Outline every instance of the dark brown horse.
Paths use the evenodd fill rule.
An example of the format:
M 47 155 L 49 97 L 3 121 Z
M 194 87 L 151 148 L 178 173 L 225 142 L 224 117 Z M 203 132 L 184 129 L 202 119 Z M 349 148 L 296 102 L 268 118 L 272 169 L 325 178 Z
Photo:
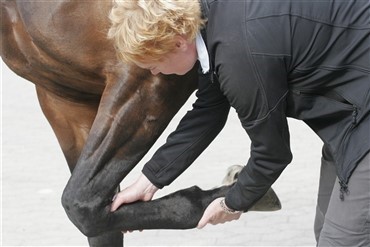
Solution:
M 72 174 L 62 196 L 62 203 L 70 219 L 89 240 L 90 246 L 122 246 L 122 237 L 121 230 L 148 229 L 178 229 L 195 228 L 209 202 L 226 193 L 227 187 L 206 191 L 193 187 L 150 202 L 133 204 L 121 208 L 113 213 L 109 211 L 112 198 L 122 180 L 133 168 L 147 152 L 175 114 L 195 89 L 197 82 L 196 68 L 185 76 L 153 76 L 148 71 L 121 63 L 117 58 L 112 43 L 106 37 L 109 26 L 108 14 L 113 4 L 109 1 L 27 1 L 1 0 L 1 58 L 14 72 L 35 84 L 39 101 L 43 111 L 55 133 Z

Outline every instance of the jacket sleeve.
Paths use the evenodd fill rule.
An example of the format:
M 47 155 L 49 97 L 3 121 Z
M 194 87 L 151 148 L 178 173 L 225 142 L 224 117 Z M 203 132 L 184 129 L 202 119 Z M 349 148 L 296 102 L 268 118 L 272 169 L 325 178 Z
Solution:
M 240 211 L 246 211 L 259 199 L 263 196 L 280 175 L 287 165 L 291 162 L 292 156 L 290 151 L 289 138 L 289 132 L 287 122 L 285 115 L 285 109 L 286 105 L 285 96 L 283 96 L 273 109 L 263 118 L 258 120 L 246 123 L 242 123 L 244 128 L 247 132 L 251 140 L 251 148 L 250 157 L 247 164 L 238 176 L 238 180 L 235 184 L 229 191 L 226 196 L 225 203 L 231 208 Z
M 198 83 L 197 100 L 193 105 L 193 109 L 183 117 L 175 131 L 169 135 L 165 144 L 157 150 L 153 157 L 147 162 L 142 171 L 145 176 L 157 187 L 162 188 L 172 182 L 191 165 L 196 158 L 202 153 L 224 127 L 229 112 L 230 106 L 225 96 L 221 93 L 218 82 L 211 83 L 209 74 L 204 75 L 200 74 Z
M 242 125 L 246 131 L 251 141 L 250 157 L 246 165 L 238 176 L 238 180 L 226 195 L 225 203 L 230 208 L 241 211 L 247 211 L 256 201 L 262 197 L 276 180 L 288 164 L 291 162 L 292 156 L 290 149 L 290 139 L 286 115 L 288 89 L 286 64 L 284 57 L 279 55 L 273 56 L 253 55 L 247 52 L 241 55 L 240 54 L 244 47 L 240 47 L 236 46 L 219 47 L 216 54 L 216 67 L 221 89 L 224 93 L 233 108 L 235 108 Z

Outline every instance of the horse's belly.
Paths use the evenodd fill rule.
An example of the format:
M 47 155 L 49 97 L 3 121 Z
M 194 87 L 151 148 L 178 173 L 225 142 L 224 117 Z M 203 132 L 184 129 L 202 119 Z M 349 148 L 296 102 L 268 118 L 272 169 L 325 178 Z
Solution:
M 34 8 L 33 3 L 17 3 L 13 1 L 1 2 L 1 10 L 3 14 L 1 27 L 2 43 L 1 55 L 4 62 L 16 73 L 20 76 L 34 83 L 62 96 L 78 98 L 82 97 L 99 99 L 105 87 L 106 79 L 106 73 L 105 69 L 108 62 L 114 64 L 116 60 L 111 49 L 107 48 L 105 53 L 94 51 L 94 40 L 87 43 L 85 35 L 81 34 L 80 39 L 77 35 L 69 33 L 68 28 L 63 32 L 52 27 L 47 28 L 40 23 L 50 20 L 45 17 L 48 13 L 43 16 L 36 17 L 34 16 L 41 13 L 36 12 L 32 17 L 37 19 L 37 23 L 31 19 L 29 12 Z M 105 38 L 99 40 L 99 46 L 109 45 Z M 90 18 L 92 23 L 94 18 Z M 114 57 L 111 59 L 106 59 L 110 57 Z M 108 73 L 114 73 L 113 70 Z M 47 32 L 51 32 L 49 36 Z

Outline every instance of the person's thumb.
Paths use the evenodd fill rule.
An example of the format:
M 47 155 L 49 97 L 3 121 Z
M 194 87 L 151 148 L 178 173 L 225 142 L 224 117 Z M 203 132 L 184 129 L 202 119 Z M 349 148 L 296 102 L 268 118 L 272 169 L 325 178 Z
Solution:
M 204 214 L 199 222 L 197 226 L 198 229 L 201 229 L 205 227 L 208 222 L 208 216 L 205 214 Z
M 117 210 L 122 204 L 127 203 L 128 203 L 125 196 L 120 196 L 118 193 L 114 198 L 111 206 L 111 210 L 109 211 L 113 212 Z

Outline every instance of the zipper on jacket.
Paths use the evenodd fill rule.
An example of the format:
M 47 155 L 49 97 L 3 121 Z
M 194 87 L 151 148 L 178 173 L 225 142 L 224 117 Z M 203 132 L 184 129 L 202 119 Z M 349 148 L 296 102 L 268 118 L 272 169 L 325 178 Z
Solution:
M 297 95 L 315 95 L 325 97 L 334 100 L 338 101 L 340 103 L 347 105 L 349 110 L 351 109 L 352 111 L 352 115 L 351 124 L 346 131 L 346 132 L 343 137 L 341 144 L 340 143 L 341 149 L 342 154 L 343 152 L 344 146 L 348 140 L 348 136 L 353 129 L 354 129 L 357 124 L 358 119 L 358 107 L 354 104 L 350 102 L 342 96 L 340 94 L 333 92 L 319 92 L 308 90 L 301 91 L 299 90 L 292 90 L 293 93 Z M 339 182 L 340 186 L 340 192 L 339 196 L 340 200 L 344 200 L 345 195 L 348 195 L 350 192 L 348 188 L 348 183 L 343 180 L 341 178 Z M 344 178 L 347 179 L 347 182 L 349 178 Z M 342 168 L 343 172 L 344 168 Z M 344 174 L 347 174 L 347 170 L 346 173 Z
M 216 80 L 218 83 L 218 76 L 216 72 L 217 71 L 212 70 L 211 73 L 211 81 L 213 84 Z
M 357 106 L 353 104 L 346 99 L 338 93 L 329 91 L 319 92 L 312 90 L 299 90 L 293 89 L 291 90 L 294 94 L 299 95 L 304 95 L 319 96 L 324 97 L 328 99 L 334 100 L 345 105 L 346 105 L 353 110 L 352 117 L 352 123 L 356 124 L 357 112 Z

